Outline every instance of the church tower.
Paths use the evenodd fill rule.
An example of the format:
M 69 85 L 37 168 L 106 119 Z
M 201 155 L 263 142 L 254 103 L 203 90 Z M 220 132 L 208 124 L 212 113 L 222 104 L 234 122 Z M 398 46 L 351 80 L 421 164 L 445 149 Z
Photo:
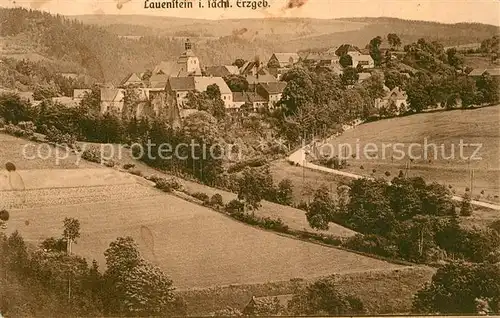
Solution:
M 177 62 L 180 68 L 180 76 L 201 76 L 201 68 L 199 60 L 193 52 L 192 48 L 192 44 L 188 38 L 184 44 L 185 51 L 182 53 Z

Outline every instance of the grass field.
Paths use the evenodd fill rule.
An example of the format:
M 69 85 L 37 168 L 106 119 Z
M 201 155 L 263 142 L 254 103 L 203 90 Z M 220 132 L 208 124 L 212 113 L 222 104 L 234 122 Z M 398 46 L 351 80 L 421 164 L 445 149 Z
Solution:
M 285 224 L 289 226 L 292 230 L 304 231 L 327 234 L 342 237 L 350 237 L 356 234 L 356 232 L 334 223 L 330 223 L 330 228 L 326 231 L 319 231 L 310 227 L 307 221 L 304 211 L 287 206 L 279 205 L 271 202 L 263 201 L 262 206 L 259 210 L 255 211 L 255 215 L 263 217 L 281 218 Z M 130 155 L 130 150 L 123 148 L 119 151 L 115 148 L 114 154 L 119 157 L 113 158 L 122 165 L 127 163 L 136 165 L 136 169 L 142 172 L 144 176 L 151 175 L 156 175 L 170 177 L 172 176 L 158 171 L 139 161 L 133 159 Z M 236 194 L 214 188 L 194 182 L 186 180 L 182 180 L 182 184 L 190 193 L 199 192 L 203 192 L 211 196 L 216 193 L 221 194 L 225 203 L 237 198 Z M 290 176 L 283 174 L 276 174 L 272 168 L 274 181 L 278 182 L 284 178 L 290 178 Z M 294 184 L 294 196 L 300 193 L 302 189 L 295 187 L 299 184 Z
M 81 236 L 73 251 L 90 260 L 96 258 L 102 266 L 104 263 L 103 252 L 113 240 L 120 236 L 132 236 L 139 244 L 144 256 L 161 267 L 174 281 L 176 286 L 182 288 L 245 283 L 255 283 L 321 276 L 335 273 L 356 272 L 380 269 L 393 269 L 401 266 L 340 250 L 285 237 L 242 224 L 206 208 L 185 201 L 174 196 L 168 195 L 151 188 L 145 188 L 144 193 L 151 191 L 152 195 L 143 195 L 139 198 L 124 197 L 120 200 L 100 201 L 101 198 L 93 196 L 94 202 L 83 203 L 72 205 L 60 205 L 12 210 L 8 231 L 19 230 L 26 239 L 32 243 L 37 243 L 50 236 L 59 236 L 62 232 L 62 222 L 65 217 L 75 217 L 81 221 Z M 152 234 L 153 239 L 143 235 L 144 231 Z
M 335 153 L 357 154 L 357 159 L 348 159 L 349 166 L 344 170 L 358 174 L 385 178 L 385 171 L 391 172 L 390 178 L 394 177 L 410 163 L 409 176 L 421 176 L 428 181 L 433 181 L 452 186 L 458 195 L 462 194 L 471 183 L 470 170 L 474 170 L 473 193 L 475 198 L 492 201 L 496 201 L 500 192 L 500 131 L 498 127 L 500 120 L 500 105 L 470 110 L 459 110 L 427 113 L 366 123 L 346 132 L 339 137 L 329 141 Z M 477 160 L 467 160 L 478 146 L 464 146 L 460 155 L 460 142 L 464 144 L 480 144 L 481 146 L 476 156 Z M 403 150 L 405 157 L 399 160 L 401 153 L 397 149 Z M 415 160 L 409 160 L 410 154 Z M 347 146 L 341 145 L 350 145 L 352 153 Z M 375 145 L 365 146 L 371 142 Z
M 36 143 L 2 133 L 0 133 L 0 168 L 3 169 L 6 162 L 13 162 L 18 170 L 41 169 L 64 169 L 87 168 L 95 168 L 100 166 L 83 160 L 78 161 L 78 157 L 74 154 L 69 154 L 67 158 L 61 159 L 57 159 L 58 153 L 61 158 L 65 156 L 64 150 L 55 148 L 47 144 Z

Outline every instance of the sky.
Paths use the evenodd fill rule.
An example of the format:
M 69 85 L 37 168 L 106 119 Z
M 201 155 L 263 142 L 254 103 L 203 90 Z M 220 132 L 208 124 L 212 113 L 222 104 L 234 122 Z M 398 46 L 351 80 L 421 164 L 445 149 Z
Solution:
M 236 8 L 236 0 L 228 0 L 233 4 L 233 8 L 225 9 L 144 9 L 144 0 L 0 0 L 0 6 L 7 7 L 20 6 L 68 15 L 95 14 L 133 14 L 213 19 L 228 18 L 298 17 L 306 17 L 326 19 L 331 18 L 354 17 L 392 17 L 416 20 L 436 21 L 446 23 L 469 22 L 477 22 L 491 24 L 500 26 L 500 0 L 349 0 L 267 0 L 270 4 L 270 8 L 253 10 L 249 8 Z M 301 1 L 306 3 L 298 8 L 286 9 L 288 1 Z M 196 8 L 198 1 L 206 2 L 208 0 L 187 0 L 194 2 Z M 122 2 L 121 10 L 117 5 Z

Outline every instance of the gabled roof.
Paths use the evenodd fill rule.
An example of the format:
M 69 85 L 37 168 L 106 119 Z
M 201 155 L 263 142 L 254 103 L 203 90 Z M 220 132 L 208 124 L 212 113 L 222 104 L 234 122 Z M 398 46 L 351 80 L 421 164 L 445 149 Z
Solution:
M 153 75 L 158 74 L 170 75 L 176 63 L 172 61 L 162 61 L 156 66 L 154 68 L 152 72 Z
M 205 71 L 208 76 L 212 76 L 221 77 L 227 76 L 232 74 L 227 68 L 226 66 L 220 65 L 218 66 L 212 66 L 206 67 Z
M 318 61 L 325 61 L 338 60 L 339 58 L 338 56 L 333 53 L 309 53 L 305 58 L 305 60 Z
M 237 66 L 233 65 L 225 65 L 226 69 L 230 72 L 229 73 L 234 75 L 239 74 L 239 70 Z
M 245 77 L 247 81 L 250 85 L 252 85 L 260 83 L 266 83 L 277 82 L 277 79 L 273 76 L 271 74 L 268 74 L 264 75 L 255 76 L 251 75 L 248 75 Z
M 193 91 L 195 90 L 195 86 L 194 77 L 170 77 L 168 81 L 171 90 L 176 91 Z
M 258 84 L 270 95 L 279 94 L 281 94 L 285 88 L 287 84 L 286 82 L 269 82 L 267 83 L 262 83 Z
M 230 89 L 223 79 L 222 77 L 193 77 L 194 79 L 194 85 L 196 90 L 200 92 L 206 91 L 206 90 L 209 85 L 216 84 L 219 88 L 221 94 L 230 94 L 232 93 Z
M 373 58 L 370 55 L 366 54 L 349 54 L 352 58 L 357 60 L 358 61 L 369 61 L 373 62 Z
M 100 93 L 101 97 L 101 101 L 114 101 L 119 91 L 119 89 L 109 88 L 101 88 Z
M 150 83 L 150 87 L 155 88 L 164 88 L 169 78 L 169 76 L 164 74 L 154 74 L 150 77 L 149 81 Z
M 494 76 L 500 76 L 500 68 L 488 68 L 490 69 L 486 69 L 486 71 L 489 75 Z
M 394 87 L 390 92 L 388 92 L 384 98 L 385 99 L 392 99 L 401 100 L 405 100 L 407 99 L 406 92 L 402 90 L 398 87 Z
M 120 83 L 120 85 L 135 84 L 141 84 L 143 83 L 141 78 L 135 73 L 129 73 Z
M 487 70 L 483 68 L 484 69 L 474 69 L 467 75 L 472 76 L 480 76 Z
M 276 53 L 272 54 L 274 55 L 280 64 L 280 66 L 283 66 L 288 64 L 291 63 L 293 64 L 298 62 L 300 58 L 298 54 L 296 53 Z
M 209 85 L 216 84 L 219 88 L 221 94 L 231 94 L 231 91 L 225 82 L 222 77 L 198 77 L 191 76 L 187 77 L 170 77 L 168 81 L 170 86 L 170 89 L 174 91 L 197 91 L 201 92 L 205 91 Z

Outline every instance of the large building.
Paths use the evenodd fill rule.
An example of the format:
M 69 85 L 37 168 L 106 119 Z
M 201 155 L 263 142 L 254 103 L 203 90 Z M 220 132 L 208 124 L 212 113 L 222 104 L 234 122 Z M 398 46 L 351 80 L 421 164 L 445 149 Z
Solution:
M 169 77 L 178 77 L 197 76 L 201 76 L 202 74 L 200 62 L 198 58 L 194 53 L 192 49 L 192 44 L 188 39 L 185 43 L 184 48 L 184 52 L 178 57 L 177 61 L 162 62 L 158 65 L 152 71 L 153 75 L 165 75 Z
M 233 103 L 232 100 L 232 93 L 231 91 L 225 82 L 222 77 L 207 77 L 199 76 L 201 77 L 190 76 L 188 77 L 170 77 L 165 88 L 169 103 L 173 103 L 174 101 L 179 108 L 184 108 L 186 104 L 189 92 L 204 92 L 209 85 L 216 84 L 219 88 L 221 94 L 221 98 L 224 102 L 226 108 L 231 108 Z

